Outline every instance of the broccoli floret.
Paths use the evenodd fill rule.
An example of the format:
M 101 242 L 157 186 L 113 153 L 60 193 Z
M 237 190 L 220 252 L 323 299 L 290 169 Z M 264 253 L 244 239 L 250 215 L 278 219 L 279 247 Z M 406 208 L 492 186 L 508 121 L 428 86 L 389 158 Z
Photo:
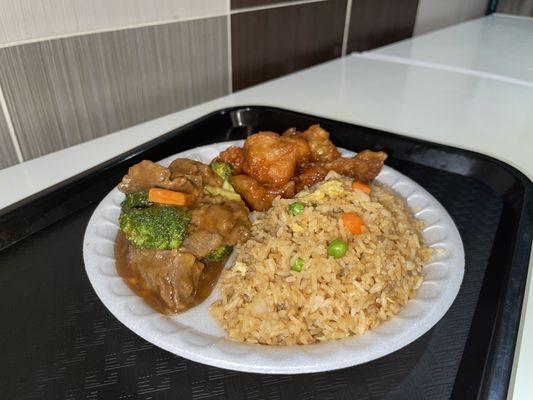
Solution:
M 211 168 L 223 181 L 227 181 L 232 174 L 233 170 L 233 166 L 231 164 L 223 162 L 216 161 L 212 161 L 210 165 Z
M 203 188 L 206 192 L 212 195 L 218 195 L 223 196 L 231 200 L 238 201 L 242 201 L 241 197 L 235 190 L 229 181 L 233 171 L 233 167 L 231 164 L 223 162 L 213 161 L 210 165 L 211 169 L 220 177 L 223 179 L 222 187 L 207 185 Z
M 228 256 L 231 252 L 233 248 L 232 246 L 227 245 L 223 245 L 213 250 L 206 256 L 201 260 L 204 262 L 216 262 L 221 260 Z
M 119 218 L 120 228 L 131 243 L 139 248 L 154 248 L 166 250 L 178 248 L 182 243 L 186 236 L 188 225 L 191 219 L 191 214 L 189 210 L 183 208 L 162 206 L 153 206 L 141 208 L 123 208 Z
M 218 187 L 207 185 L 206 185 L 204 189 L 208 193 L 214 196 L 218 196 L 217 195 L 225 197 L 230 200 L 238 201 L 242 201 L 242 199 L 240 195 L 231 187 L 231 189 L 226 189 L 223 187 Z
M 122 209 L 129 208 L 133 208 L 148 207 L 153 204 L 148 200 L 148 193 L 144 191 L 137 191 L 139 192 L 127 193 L 125 199 L 121 204 Z

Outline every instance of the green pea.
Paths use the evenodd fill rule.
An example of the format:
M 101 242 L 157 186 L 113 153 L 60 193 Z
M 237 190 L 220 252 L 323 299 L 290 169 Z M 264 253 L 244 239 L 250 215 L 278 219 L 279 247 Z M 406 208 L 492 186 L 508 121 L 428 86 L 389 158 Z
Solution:
M 336 238 L 336 239 L 329 243 L 327 251 L 329 256 L 331 256 L 336 259 L 343 257 L 346 253 L 347 249 L 347 243 L 340 238 Z
M 303 265 L 303 259 L 300 257 L 298 257 L 295 261 L 291 268 L 292 270 L 297 272 L 301 272 Z
M 302 203 L 298 202 L 294 202 L 288 206 L 290 213 L 295 216 L 303 211 L 305 207 Z

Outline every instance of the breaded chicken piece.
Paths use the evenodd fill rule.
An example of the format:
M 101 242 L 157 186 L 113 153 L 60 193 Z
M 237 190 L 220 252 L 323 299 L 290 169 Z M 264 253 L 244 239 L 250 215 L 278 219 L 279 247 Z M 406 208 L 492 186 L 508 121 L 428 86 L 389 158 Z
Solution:
M 339 158 L 323 165 L 329 170 L 332 170 L 340 174 L 353 178 L 358 181 L 365 183 L 368 183 L 374 179 L 379 173 L 383 167 L 384 163 L 387 158 L 387 154 L 381 151 L 377 152 L 369 150 L 363 150 L 354 157 L 350 158 Z
M 218 157 L 212 161 L 216 161 L 225 162 L 231 164 L 233 168 L 232 175 L 238 175 L 242 173 L 242 167 L 244 160 L 244 156 L 243 149 L 239 147 L 234 146 L 230 146 L 225 150 L 220 153 Z
M 329 171 L 334 171 L 342 175 L 347 176 L 364 183 L 368 183 L 374 179 L 380 172 L 387 157 L 386 153 L 382 152 L 374 152 L 369 150 L 365 150 L 350 158 L 340 157 L 328 163 L 313 163 L 306 165 L 294 179 L 296 183 L 296 188 L 297 192 L 305 188 L 313 185 L 323 180 Z
M 303 164 L 307 163 L 310 159 L 311 153 L 311 149 L 308 143 L 302 136 L 301 132 L 297 131 L 296 128 L 289 128 L 284 132 L 282 136 L 282 140 L 292 145 L 296 148 L 297 152 L 297 165 Z
M 298 150 L 294 145 L 283 139 L 277 134 L 273 132 L 259 132 L 248 137 L 243 148 L 244 155 L 243 172 L 256 180 L 262 185 L 268 187 L 278 187 L 286 184 L 293 178 L 296 168 L 296 164 L 299 154 Z
M 241 195 L 247 205 L 252 209 L 258 211 L 263 211 L 268 209 L 271 205 L 273 200 L 278 196 L 285 198 L 292 198 L 295 194 L 295 184 L 293 180 L 280 187 L 274 188 L 268 188 L 261 185 L 258 181 L 251 177 L 246 175 L 237 175 L 230 178 L 230 182 L 237 193 Z
M 323 163 L 332 161 L 341 156 L 335 145 L 329 140 L 329 133 L 317 124 L 311 126 L 300 135 L 307 141 L 310 148 L 310 157 L 312 162 L 319 162 Z
M 291 198 L 299 191 L 324 180 L 330 170 L 365 183 L 369 182 L 379 174 L 387 157 L 385 153 L 366 150 L 351 158 L 344 158 L 333 143 L 329 139 L 329 133 L 316 123 L 303 132 L 299 132 L 296 128 L 289 128 L 281 136 L 276 133 L 267 131 L 259 132 L 248 137 L 242 149 L 233 146 L 220 153 L 216 160 L 227 162 L 233 165 L 234 169 L 230 182 L 249 207 L 255 210 L 267 210 L 276 196 Z
M 314 164 L 309 164 L 304 168 L 302 169 L 301 173 L 294 178 L 296 185 L 296 191 L 298 192 L 302 190 L 306 187 L 309 187 L 315 184 L 324 180 L 329 170 L 323 166 L 319 162 Z

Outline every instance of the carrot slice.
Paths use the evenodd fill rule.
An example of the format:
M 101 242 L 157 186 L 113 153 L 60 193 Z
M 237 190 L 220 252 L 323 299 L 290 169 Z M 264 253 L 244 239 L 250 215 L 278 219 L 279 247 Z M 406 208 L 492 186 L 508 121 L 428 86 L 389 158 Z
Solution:
M 350 232 L 353 234 L 361 234 L 362 232 L 362 227 L 364 224 L 364 222 L 360 216 L 355 213 L 351 212 L 347 212 L 342 215 L 341 219 L 344 225 L 348 230 Z
M 162 204 L 172 205 L 185 206 L 191 203 L 193 199 L 191 195 L 186 193 L 170 190 L 158 188 L 150 188 L 148 194 L 148 198 L 150 202 Z
M 356 190 L 357 189 L 361 190 L 370 196 L 371 190 L 370 186 L 363 183 L 362 182 L 354 181 L 352 184 L 352 190 Z

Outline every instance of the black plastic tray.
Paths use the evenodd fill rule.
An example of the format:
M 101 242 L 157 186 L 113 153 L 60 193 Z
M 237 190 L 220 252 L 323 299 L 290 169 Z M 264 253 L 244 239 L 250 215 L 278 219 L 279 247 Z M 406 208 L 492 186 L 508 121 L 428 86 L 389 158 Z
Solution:
M 481 398 L 504 399 L 508 389 L 529 259 L 533 225 L 532 184 L 524 175 L 506 164 L 479 154 L 323 118 L 266 107 L 239 107 L 215 112 L 1 211 L 0 218 L 0 397 L 10 399 L 58 398 L 89 399 L 171 398 L 176 399 L 408 399 Z M 459 228 L 466 251 L 466 272 L 458 297 L 443 319 L 421 338 L 395 353 L 366 364 L 331 372 L 301 375 L 265 375 L 240 373 L 198 364 L 166 352 L 141 339 L 118 322 L 97 298 L 85 274 L 82 256 L 82 239 L 87 222 L 96 205 L 118 182 L 129 166 L 143 159 L 158 160 L 192 147 L 220 141 L 240 139 L 258 130 L 282 131 L 289 126 L 304 128 L 313 123 L 319 123 L 330 132 L 335 144 L 353 150 L 382 149 L 390 153 L 388 164 L 421 184 L 445 206 Z

